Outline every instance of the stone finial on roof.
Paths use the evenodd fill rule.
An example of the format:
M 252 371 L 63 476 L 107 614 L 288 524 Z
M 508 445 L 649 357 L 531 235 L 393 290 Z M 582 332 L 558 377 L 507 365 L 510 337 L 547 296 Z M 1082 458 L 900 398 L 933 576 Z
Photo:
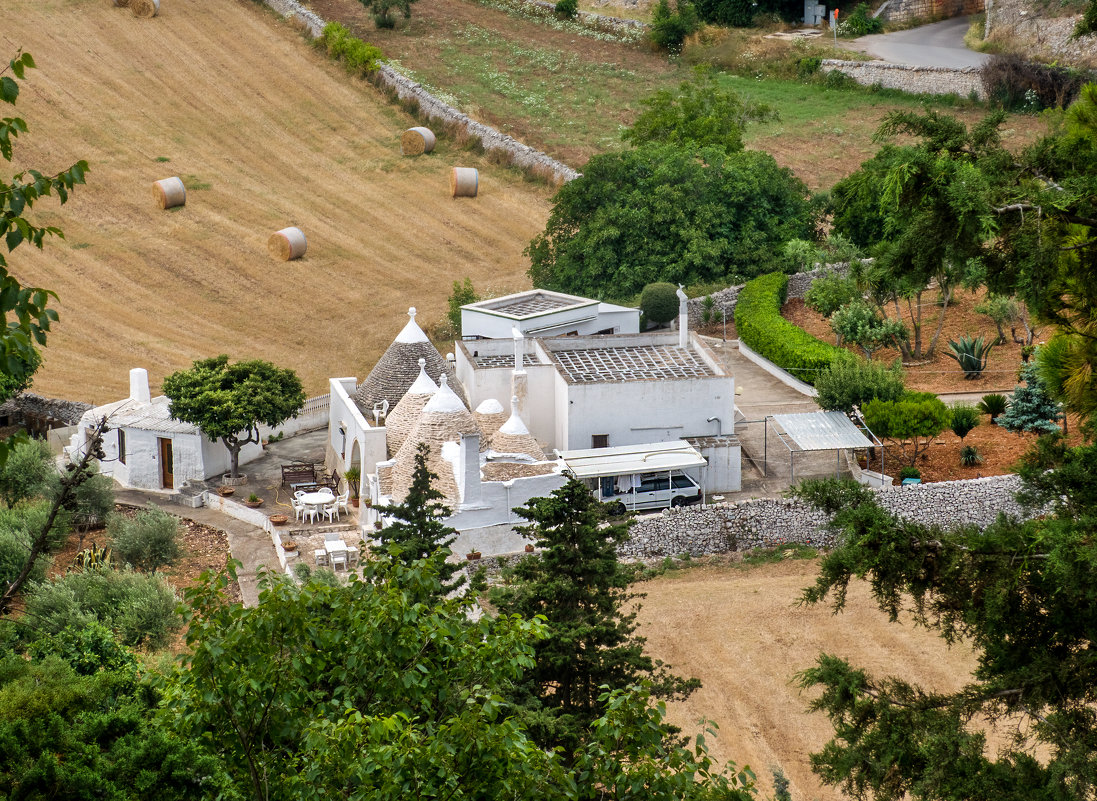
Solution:
M 417 312 L 416 307 L 409 307 L 408 314 L 410 319 L 401 331 L 396 338 L 396 342 L 408 343 L 425 342 L 429 341 L 427 337 L 415 320 Z
M 522 454 L 539 461 L 545 458 L 544 452 L 530 433 L 518 411 L 518 396 L 512 396 L 511 403 L 511 415 L 492 438 L 491 443 L 492 450 L 504 454 Z

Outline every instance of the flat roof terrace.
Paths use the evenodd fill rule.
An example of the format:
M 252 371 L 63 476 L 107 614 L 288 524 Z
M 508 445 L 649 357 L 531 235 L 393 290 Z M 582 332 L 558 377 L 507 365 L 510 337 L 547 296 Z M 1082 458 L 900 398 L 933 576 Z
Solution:
M 544 290 L 532 290 L 466 305 L 462 308 L 474 311 L 486 312 L 517 319 L 528 318 L 567 308 L 597 305 L 598 301 Z
M 551 354 L 568 383 L 584 383 L 653 380 L 673 380 L 703 377 L 713 377 L 718 375 L 689 348 L 683 348 L 676 345 L 638 345 L 617 347 L 600 347 L 569 350 L 553 350 Z

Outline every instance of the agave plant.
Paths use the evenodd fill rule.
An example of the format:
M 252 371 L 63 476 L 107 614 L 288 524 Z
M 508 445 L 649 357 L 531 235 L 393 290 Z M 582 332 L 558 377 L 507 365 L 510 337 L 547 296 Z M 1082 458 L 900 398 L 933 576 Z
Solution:
M 948 345 L 951 352 L 944 355 L 956 360 L 963 371 L 966 379 L 973 380 L 978 378 L 986 367 L 988 355 L 996 343 L 992 342 L 987 343 L 982 336 L 974 339 L 965 334 L 958 341 L 950 340 Z
M 979 452 L 976 446 L 969 445 L 963 447 L 960 452 L 960 462 L 962 466 L 971 467 L 983 462 L 983 458 Z
M 86 548 L 75 555 L 73 561 L 73 567 L 84 570 L 100 568 L 100 567 L 107 568 L 112 567 L 112 551 L 109 547 L 99 548 L 93 543 L 90 548 Z

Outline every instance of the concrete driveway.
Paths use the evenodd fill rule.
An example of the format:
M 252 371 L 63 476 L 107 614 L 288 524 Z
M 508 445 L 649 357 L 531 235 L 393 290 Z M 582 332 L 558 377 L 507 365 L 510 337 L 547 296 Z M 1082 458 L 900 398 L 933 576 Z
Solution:
M 936 66 L 957 68 L 982 66 L 990 56 L 967 49 L 962 39 L 970 26 L 970 17 L 959 17 L 894 33 L 872 35 L 859 38 L 847 44 L 878 59 L 893 63 L 915 66 Z

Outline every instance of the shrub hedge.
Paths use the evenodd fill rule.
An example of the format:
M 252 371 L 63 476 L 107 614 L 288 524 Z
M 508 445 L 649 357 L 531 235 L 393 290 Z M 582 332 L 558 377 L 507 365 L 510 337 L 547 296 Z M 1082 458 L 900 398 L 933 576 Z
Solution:
M 735 311 L 735 321 L 740 339 L 752 349 L 806 383 L 813 384 L 817 375 L 836 362 L 852 361 L 858 358 L 855 354 L 825 343 L 784 319 L 779 312 L 786 298 L 788 276 L 781 273 L 771 273 L 754 279 L 747 283 L 738 295 Z

